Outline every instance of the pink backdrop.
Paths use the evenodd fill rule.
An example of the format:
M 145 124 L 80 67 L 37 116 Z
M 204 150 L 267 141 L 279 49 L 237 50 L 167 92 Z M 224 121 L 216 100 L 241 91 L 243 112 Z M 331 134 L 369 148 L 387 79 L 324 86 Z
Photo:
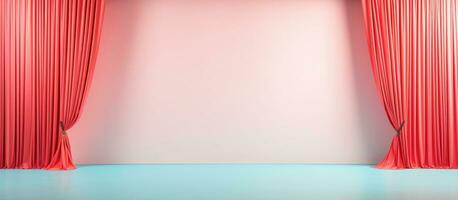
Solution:
M 108 0 L 99 60 L 89 98 L 80 122 L 69 132 L 72 142 L 75 160 L 81 163 L 133 163 L 166 162 L 191 163 L 254 162 L 329 163 L 372 163 L 381 159 L 388 147 L 392 133 L 376 94 L 370 68 L 363 26 L 362 10 L 359 0 L 282 0 L 218 0 L 185 0 Z

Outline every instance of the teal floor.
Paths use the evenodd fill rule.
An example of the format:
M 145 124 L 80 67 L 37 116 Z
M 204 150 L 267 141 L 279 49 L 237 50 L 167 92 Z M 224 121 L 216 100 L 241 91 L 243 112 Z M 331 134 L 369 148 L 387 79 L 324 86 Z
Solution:
M 366 165 L 226 165 L 81 165 L 75 171 L 13 170 L 0 170 L 0 199 L 49 200 L 57 199 L 98 200 L 113 200 L 120 199 L 139 200 L 143 199 L 154 200 L 270 200 L 284 200 L 337 199 L 341 200 L 352 199 L 366 199 L 370 200 L 383 199 L 406 199 L 410 200 L 427 199 L 442 200 L 451 199 L 458 200 L 458 170 L 379 170 Z

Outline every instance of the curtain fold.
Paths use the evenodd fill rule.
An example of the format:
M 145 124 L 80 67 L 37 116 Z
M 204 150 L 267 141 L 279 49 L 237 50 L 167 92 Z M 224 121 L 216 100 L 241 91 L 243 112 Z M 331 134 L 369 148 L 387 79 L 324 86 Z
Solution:
M 458 168 L 457 106 L 458 76 L 457 63 L 458 59 L 456 51 L 457 43 L 457 0 L 362 0 L 368 43 L 374 78 L 388 118 L 395 131 L 390 148 L 386 156 L 376 167 L 392 169 L 415 168 Z
M 97 55 L 100 37 L 104 7 L 104 0 L 0 0 L 0 168 L 31 168 L 54 169 L 74 169 L 71 153 L 70 144 L 66 131 L 72 127 L 79 118 L 92 77 Z

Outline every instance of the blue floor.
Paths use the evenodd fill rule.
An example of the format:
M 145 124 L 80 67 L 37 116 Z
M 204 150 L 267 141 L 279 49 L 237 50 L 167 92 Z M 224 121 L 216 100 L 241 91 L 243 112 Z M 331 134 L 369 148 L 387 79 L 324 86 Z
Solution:
M 80 165 L 78 169 L 73 171 L 15 170 L 0 170 L 0 199 L 49 200 L 55 199 L 96 200 L 100 199 L 107 200 L 124 199 L 135 200 L 145 199 L 152 200 L 262 200 L 285 200 L 336 199 L 340 200 L 351 199 L 366 199 L 370 200 L 383 199 L 435 199 L 439 200 L 458 199 L 458 170 L 405 170 L 397 171 L 376 169 L 365 165 L 231 165 L 219 165 Z

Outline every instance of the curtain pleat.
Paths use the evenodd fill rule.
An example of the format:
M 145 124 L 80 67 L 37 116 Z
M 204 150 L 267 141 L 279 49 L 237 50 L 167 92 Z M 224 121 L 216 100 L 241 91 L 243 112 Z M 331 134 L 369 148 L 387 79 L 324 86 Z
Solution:
M 86 95 L 91 82 L 97 55 L 100 37 L 104 7 L 104 0 L 0 0 L 0 168 L 31 168 L 54 169 L 75 169 L 72 159 L 70 144 L 66 131 L 72 127 L 79 118 Z
M 457 101 L 458 84 L 457 55 L 457 0 L 362 0 L 366 27 L 366 31 L 374 78 L 388 118 L 395 131 L 390 148 L 386 156 L 376 167 L 392 169 L 415 168 L 458 168 Z

